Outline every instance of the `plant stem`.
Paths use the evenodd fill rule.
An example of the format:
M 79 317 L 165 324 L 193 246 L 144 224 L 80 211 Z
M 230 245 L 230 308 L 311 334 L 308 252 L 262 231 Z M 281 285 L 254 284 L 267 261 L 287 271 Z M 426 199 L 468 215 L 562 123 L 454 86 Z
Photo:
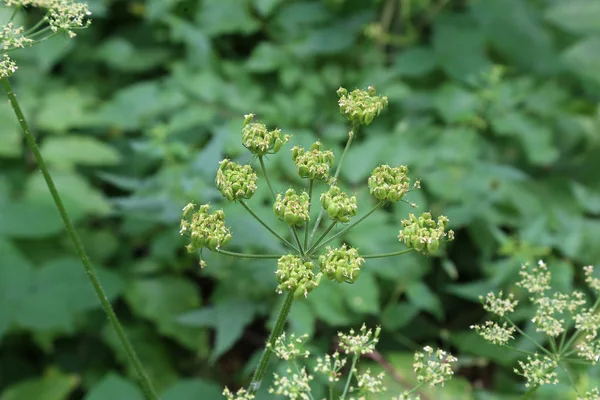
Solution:
M 314 180 L 310 178 L 309 186 L 309 190 L 308 194 L 309 196 L 309 202 L 308 215 L 310 216 L 311 209 L 312 203 L 312 195 Z M 304 241 L 304 249 L 308 249 L 308 239 L 309 225 L 307 221 L 305 228 Z
M 341 395 L 340 400 L 344 400 L 348 392 L 350 385 L 352 377 L 353 377 L 356 366 L 359 356 L 360 355 L 356 354 L 353 357 L 351 368 L 347 378 L 343 394 Z
M 339 175 L 344 158 L 353 140 L 354 136 L 358 131 L 359 125 L 353 127 L 353 129 L 349 132 L 349 136 L 346 144 L 335 173 L 334 178 L 334 182 L 337 183 L 337 179 Z M 325 211 L 322 207 L 314 226 L 310 238 L 310 242 L 312 246 L 313 239 L 318 228 Z
M 337 221 L 333 221 L 330 225 L 325 231 L 314 244 L 313 247 L 313 248 L 317 246 L 325 237 L 334 227 L 337 223 Z
M 370 255 L 361 256 L 362 258 L 367 259 L 383 258 L 396 256 L 408 253 L 414 251 L 413 247 L 408 249 L 405 249 L 400 251 L 389 253 Z
M 506 317 L 505 316 L 505 320 L 517 330 L 522 336 L 526 338 L 531 342 L 541 351 L 545 353 L 551 358 L 553 358 L 554 354 L 549 351 L 532 338 L 531 336 L 527 334 L 522 330 L 515 324 L 514 324 L 510 318 Z
M 293 292 L 290 291 L 287 295 L 281 308 L 274 327 L 270 334 L 267 347 L 264 350 L 251 382 L 248 388 L 248 394 L 254 394 L 259 389 L 271 356 L 272 351 L 271 346 L 273 346 L 276 340 L 282 333 L 294 299 Z
M 216 252 L 225 255 L 226 255 L 239 258 L 245 258 L 266 259 L 279 259 L 282 255 L 256 254 L 238 253 L 220 249 L 218 249 L 214 251 Z
M 365 215 L 355 222 L 351 224 L 331 237 L 323 243 L 319 245 L 314 245 L 309 249 L 308 253 L 311 253 L 320 248 L 326 245 L 332 241 L 336 238 L 344 233 L 348 230 L 354 227 L 363 221 L 368 217 L 382 205 L 384 201 L 380 201 Z
M 298 249 L 288 241 L 281 236 L 277 233 L 262 220 L 257 214 L 252 211 L 246 203 L 242 200 L 241 199 L 240 203 L 254 218 L 270 232 L 275 236 L 282 241 L 291 248 L 298 252 L 299 252 L 299 249 Z
M 304 251 L 301 244 L 300 240 L 298 236 L 296 227 L 292 225 L 291 229 L 295 240 L 297 244 L 300 251 L 299 250 L 301 256 L 304 257 L 305 255 Z
M 274 200 L 276 199 L 276 195 L 274 191 L 267 173 L 263 158 L 262 156 L 258 156 L 259 161 L 263 175 L 264 176 L 270 191 Z
M 27 142 L 35 158 L 55 204 L 62 219 L 70 239 L 73 244 L 88 277 L 99 300 L 124 349 L 137 374 L 145 396 L 149 400 L 158 400 L 158 397 L 134 349 L 118 319 L 102 287 L 89 258 L 68 214 L 55 185 L 45 162 L 33 136 L 8 79 L 0 79 L 8 97 L 9 101 L 23 131 Z
M 559 354 L 560 357 L 564 357 L 569 355 L 573 353 L 574 352 L 568 352 L 568 350 L 575 341 L 577 340 L 581 333 L 581 331 L 576 331 L 578 332 L 575 332 L 563 347 L 562 350 L 561 354 Z M 594 304 L 590 309 L 590 313 L 593 314 L 597 311 L 596 310 L 600 304 L 600 297 L 598 297 Z
M 525 400 L 530 398 L 533 394 L 533 393 L 537 391 L 540 386 L 534 386 L 528 390 L 524 395 L 523 399 Z

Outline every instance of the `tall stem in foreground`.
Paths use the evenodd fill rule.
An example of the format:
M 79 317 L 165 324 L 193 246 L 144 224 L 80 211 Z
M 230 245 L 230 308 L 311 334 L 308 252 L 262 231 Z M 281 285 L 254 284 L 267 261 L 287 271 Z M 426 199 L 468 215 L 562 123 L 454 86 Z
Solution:
M 272 352 L 272 346 L 274 345 L 275 341 L 282 333 L 294 299 L 294 292 L 290 291 L 287 295 L 281 308 L 274 327 L 271 332 L 267 343 L 248 389 L 248 393 L 253 394 L 259 389 L 267 368 Z
M 128 339 L 104 291 L 80 239 L 74 227 L 53 181 L 45 162 L 33 136 L 8 79 L 5 78 L 0 80 L 7 94 L 9 101 L 23 131 L 27 142 L 34 156 L 50 192 L 54 202 L 62 219 L 68 234 L 82 263 L 86 273 L 101 304 L 111 324 L 115 330 L 124 349 L 137 374 L 145 396 L 149 400 L 158 400 L 158 397 L 131 343 Z

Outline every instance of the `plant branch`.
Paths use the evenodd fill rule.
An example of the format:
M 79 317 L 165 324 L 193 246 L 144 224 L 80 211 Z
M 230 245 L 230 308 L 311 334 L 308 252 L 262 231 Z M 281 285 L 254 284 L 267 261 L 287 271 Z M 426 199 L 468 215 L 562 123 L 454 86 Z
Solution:
M 287 295 L 281 308 L 274 327 L 273 328 L 268 339 L 267 345 L 264 350 L 251 382 L 248 388 L 248 394 L 254 394 L 259 389 L 266 371 L 272 351 L 272 347 L 277 339 L 282 333 L 294 299 L 294 295 L 291 290 Z
M 337 221 L 332 221 L 332 222 L 328 228 L 325 231 L 314 244 L 313 247 L 313 248 L 317 246 L 335 226 L 337 223 Z
M 312 203 L 312 196 L 314 181 L 313 179 L 310 179 L 309 186 L 309 193 L 308 191 L 309 198 L 309 202 L 308 215 L 310 216 L 311 209 Z M 309 228 L 309 223 L 307 222 L 305 227 L 304 242 L 304 247 L 302 248 L 307 249 L 308 247 L 308 234 L 310 227 Z
M 238 253 L 220 249 L 216 249 L 215 252 L 225 255 L 239 258 L 243 258 L 266 259 L 277 259 L 281 258 L 281 255 L 265 254 L 256 254 Z
M 270 232 L 275 236 L 282 241 L 288 246 L 293 249 L 297 252 L 299 252 L 299 249 L 298 249 L 288 241 L 276 232 L 263 221 L 257 214 L 252 211 L 246 203 L 242 200 L 241 199 L 240 203 L 254 218 Z
M 142 364 L 118 319 L 104 291 L 81 241 L 68 214 L 33 135 L 22 111 L 8 79 L 5 78 L 0 80 L 7 94 L 9 101 L 23 131 L 27 142 L 35 158 L 55 204 L 62 219 L 69 237 L 75 248 L 76 252 L 81 260 L 86 273 L 100 302 L 126 353 L 136 372 L 146 398 L 149 400 L 158 400 L 158 397 L 150 381 L 143 368 Z
M 362 258 L 367 259 L 371 259 L 380 258 L 391 257 L 406 254 L 411 252 L 415 250 L 412 248 L 408 248 L 410 249 L 405 249 L 400 251 L 389 253 L 378 254 L 361 256 Z

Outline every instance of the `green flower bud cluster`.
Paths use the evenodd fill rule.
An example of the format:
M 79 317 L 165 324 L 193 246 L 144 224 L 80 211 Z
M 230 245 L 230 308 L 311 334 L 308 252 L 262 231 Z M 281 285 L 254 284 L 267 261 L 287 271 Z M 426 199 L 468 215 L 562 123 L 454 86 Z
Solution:
M 250 165 L 241 165 L 227 159 L 220 162 L 220 166 L 217 172 L 216 184 L 221 193 L 229 202 L 245 199 L 250 199 L 253 195 L 257 187 L 257 176 Z
M 342 247 L 333 249 L 329 247 L 324 255 L 319 256 L 319 266 L 322 273 L 330 280 L 335 280 L 340 283 L 346 282 L 349 283 L 353 283 L 357 280 L 364 258 L 360 257 L 356 249 L 343 244 Z
M 454 239 L 454 232 L 451 230 L 445 232 L 449 219 L 444 216 L 440 216 L 437 221 L 432 219 L 431 213 L 425 212 L 418 218 L 411 213 L 408 220 L 403 220 L 402 223 L 404 229 L 399 232 L 399 240 L 404 242 L 407 247 L 413 248 L 418 251 L 424 253 L 433 253 L 438 249 L 442 239 L 447 236 L 449 241 Z
M 310 219 L 309 210 L 309 195 L 305 192 L 299 195 L 297 194 L 295 190 L 290 188 L 286 192 L 284 196 L 278 194 L 273 208 L 276 216 L 291 226 L 300 227 Z
M 278 259 L 278 267 L 276 273 L 276 277 L 279 284 L 276 291 L 281 294 L 283 290 L 293 292 L 295 298 L 307 297 L 308 293 L 318 286 L 322 275 L 320 272 L 316 276 L 313 271 L 314 264 L 311 262 L 305 262 L 298 256 L 287 254 Z
M 388 105 L 388 100 L 386 96 L 376 96 L 375 87 L 369 86 L 368 91 L 356 89 L 348 94 L 347 89 L 340 87 L 337 92 L 340 98 L 338 102 L 341 112 L 350 123 L 360 125 L 368 125 L 373 121 L 374 117 L 379 115 L 384 108 Z
M 242 133 L 242 144 L 254 154 L 261 156 L 267 154 L 272 154 L 277 153 L 286 142 L 290 139 L 290 135 L 282 135 L 279 129 L 268 131 L 265 125 L 261 123 L 253 123 L 254 114 L 247 114 L 245 117 Z
M 349 222 L 350 218 L 356 215 L 357 209 L 357 201 L 355 196 L 350 197 L 337 186 L 331 186 L 327 192 L 322 193 L 320 198 L 322 207 L 326 210 L 327 213 L 332 220 L 344 223 Z
M 368 183 L 370 194 L 374 195 L 378 200 L 389 202 L 395 202 L 401 200 L 410 189 L 410 179 L 407 175 L 409 169 L 405 166 L 393 167 L 393 168 L 388 165 L 381 165 L 374 170 L 368 180 Z
M 316 179 L 326 181 L 329 175 L 329 170 L 334 161 L 334 156 L 333 152 L 329 150 L 325 151 L 321 151 L 321 143 L 318 141 L 312 145 L 309 151 L 307 151 L 302 147 L 296 146 L 292 148 L 292 158 L 297 169 L 298 173 L 301 178 L 308 178 L 312 180 Z
M 232 236 L 229 229 L 225 226 L 224 221 L 225 216 L 223 210 L 218 210 L 211 214 L 207 213 L 211 206 L 207 204 L 199 206 L 199 210 L 191 215 L 191 219 L 187 218 L 190 212 L 194 211 L 196 207 L 192 202 L 183 209 L 183 218 L 181 221 L 181 226 L 180 235 L 188 233 L 190 238 L 190 243 L 186 247 L 189 253 L 206 247 L 213 251 L 225 245 L 231 240 Z

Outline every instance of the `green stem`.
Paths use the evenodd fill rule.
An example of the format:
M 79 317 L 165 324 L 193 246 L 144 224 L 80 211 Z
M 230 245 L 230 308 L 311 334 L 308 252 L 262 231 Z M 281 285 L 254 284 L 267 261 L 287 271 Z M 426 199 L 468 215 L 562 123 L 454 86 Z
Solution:
M 562 349 L 562 353 L 558 356 L 563 357 L 572 354 L 572 352 L 568 352 L 568 350 L 571 346 L 579 337 L 582 332 L 580 331 L 576 331 L 567 342 Z M 600 298 L 599 296 L 590 310 L 590 313 L 593 314 L 596 312 L 596 307 L 597 309 L 600 304 Z
M 310 248 L 308 252 L 309 254 L 322 247 L 326 245 L 350 229 L 351 229 L 363 221 L 368 217 L 382 205 L 384 201 L 380 201 L 365 215 L 355 222 L 351 224 L 331 237 L 323 243 L 319 245 L 314 245 Z
M 559 364 L 559 366 L 563 371 L 566 375 L 569 381 L 569 382 L 577 394 L 578 396 L 578 398 L 583 398 L 583 397 L 579 391 L 575 382 L 573 378 L 569 372 L 566 367 L 565 367 L 561 364 Z
M 239 258 L 244 258 L 265 259 L 277 259 L 281 258 L 281 255 L 256 254 L 238 253 L 220 249 L 218 249 L 214 251 L 216 252 L 225 255 L 231 256 Z
M 351 368 L 347 378 L 343 394 L 340 398 L 340 400 L 344 400 L 348 392 L 350 386 L 351 380 L 355 372 L 356 364 L 360 355 L 356 354 L 353 357 Z
M 248 388 L 248 394 L 255 394 L 260 387 L 261 383 L 266 371 L 272 351 L 271 347 L 273 346 L 276 340 L 282 333 L 294 299 L 294 295 L 291 290 L 287 295 L 281 308 L 274 327 L 270 334 L 268 341 L 268 346 L 264 350 L 251 382 Z
M 35 32 L 35 30 L 39 28 L 41 26 L 46 22 L 44 19 L 40 19 L 36 24 L 27 30 L 23 33 L 24 36 L 28 36 Z M 16 13 L 16 10 L 15 11 Z
M 554 355 L 544 347 L 541 345 L 522 330 L 507 317 L 505 317 L 505 320 L 515 328 L 522 336 L 526 338 L 531 342 L 541 351 L 545 353 L 552 359 Z
M 540 386 L 535 386 L 531 388 L 524 394 L 524 395 L 523 399 L 525 400 L 530 398 L 533 394 L 535 392 L 539 389 Z
M 334 184 L 337 184 L 337 179 L 340 173 L 342 164 L 346 154 L 353 140 L 354 136 L 358 131 L 359 125 L 353 127 L 353 130 L 350 131 L 348 139 L 342 154 L 334 176 Z M 325 211 L 322 207 L 314 226 L 310 238 L 310 242 L 312 246 L 313 239 L 318 228 Z
M 405 249 L 400 251 L 389 253 L 378 254 L 372 255 L 361 256 L 362 258 L 367 259 L 381 258 L 390 257 L 396 256 L 408 253 L 414 251 L 413 247 L 408 249 Z
M 28 124 L 22 111 L 8 79 L 5 78 L 1 80 L 8 97 L 9 101 L 23 131 L 27 142 L 36 160 L 69 236 L 82 263 L 86 273 L 100 302 L 124 349 L 137 374 L 145 396 L 149 400 L 158 400 L 158 397 L 134 349 L 118 319 L 102 287 L 89 258 L 68 214 L 33 135 L 31 133 Z
M 299 252 L 299 249 L 298 249 L 288 241 L 281 236 L 277 233 L 262 220 L 257 214 L 252 211 L 246 203 L 242 200 L 241 199 L 240 203 L 254 218 L 270 232 L 280 240 L 282 241 L 288 246 L 297 252 Z
M 305 255 L 304 251 L 301 245 L 301 243 L 299 237 L 297 233 L 297 230 L 295 226 L 292 226 L 291 229 L 294 238 L 297 244 L 300 251 L 299 250 L 301 256 L 304 257 Z
M 275 191 L 274 191 L 267 173 L 266 167 L 262 156 L 258 156 L 259 161 L 263 175 L 266 181 L 270 191 L 274 200 L 276 199 L 276 195 Z
M 310 178 L 309 187 L 309 193 L 308 191 L 309 198 L 309 202 L 308 215 L 310 216 L 311 209 L 312 203 L 312 195 L 314 180 Z M 308 245 L 308 239 L 309 225 L 307 221 L 305 228 L 304 241 L 304 249 L 307 249 Z
M 336 225 L 338 221 L 336 221 L 334 220 L 321 236 L 320 236 L 318 240 L 314 243 L 313 248 L 317 246 L 335 226 Z

